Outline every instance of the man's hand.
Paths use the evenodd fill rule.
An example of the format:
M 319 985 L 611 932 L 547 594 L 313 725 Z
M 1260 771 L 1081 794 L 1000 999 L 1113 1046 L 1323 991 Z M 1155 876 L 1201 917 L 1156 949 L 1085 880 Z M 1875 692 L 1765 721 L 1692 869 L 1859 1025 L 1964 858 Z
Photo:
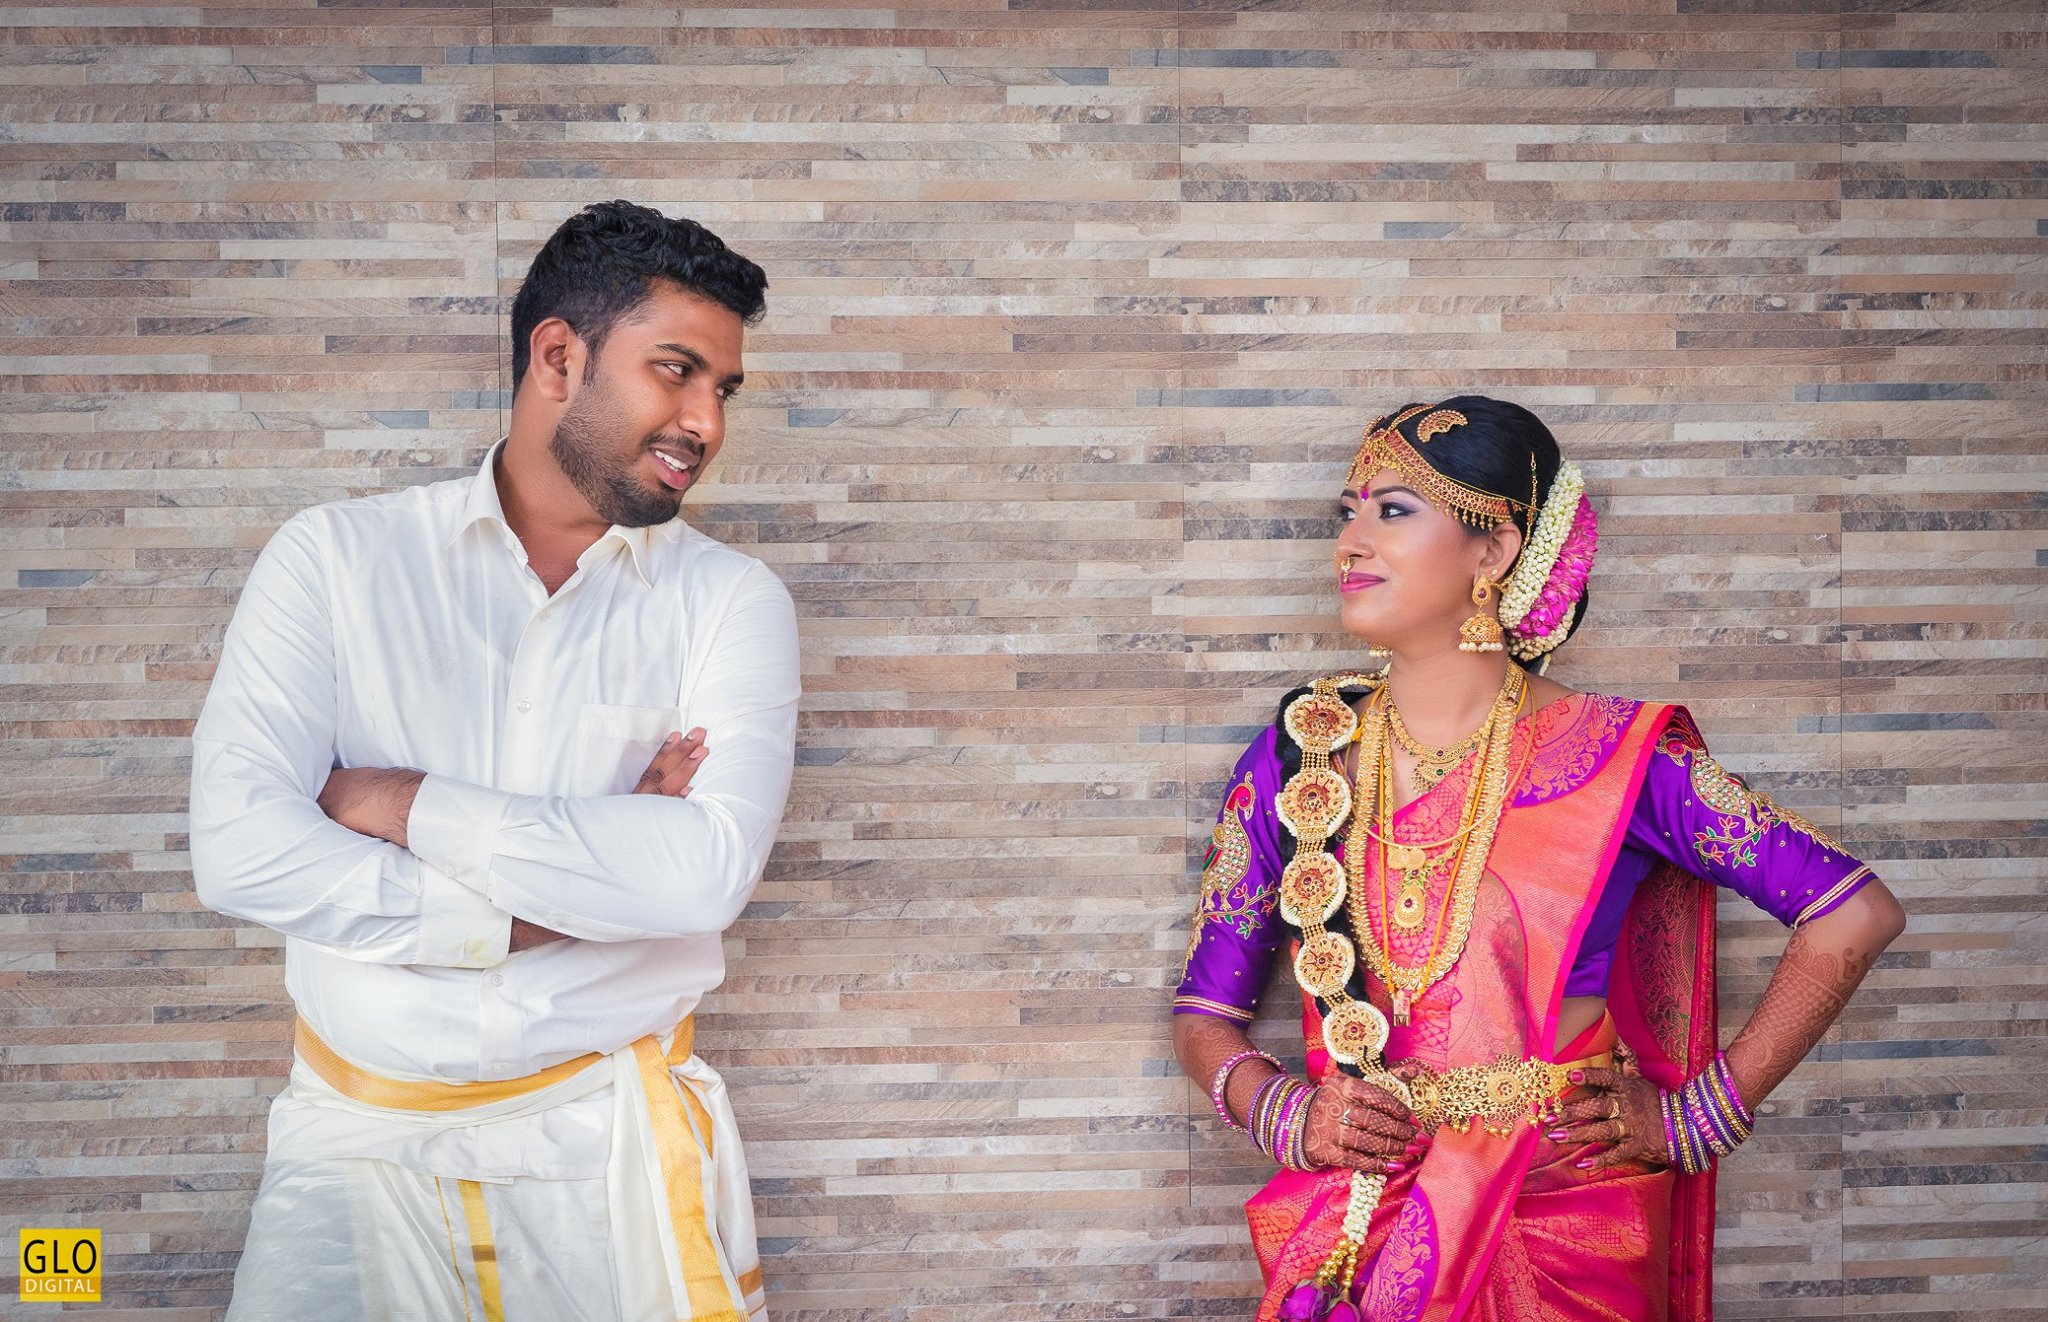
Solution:
M 698 727 L 687 734 L 671 733 L 657 751 L 632 793 L 639 794 L 662 794 L 678 798 L 687 796 L 691 779 L 705 755 L 705 732 Z M 566 938 L 564 934 L 523 919 L 514 918 L 508 952 L 513 953 Z
M 331 820 L 359 834 L 383 839 L 404 848 L 408 845 L 407 821 L 414 798 L 425 773 L 408 768 L 362 769 L 341 768 L 333 770 L 318 796 L 317 803 Z
M 660 794 L 679 798 L 687 796 L 691 780 L 706 754 L 705 731 L 699 726 L 686 735 L 673 732 L 664 740 L 633 790 L 633 794 Z

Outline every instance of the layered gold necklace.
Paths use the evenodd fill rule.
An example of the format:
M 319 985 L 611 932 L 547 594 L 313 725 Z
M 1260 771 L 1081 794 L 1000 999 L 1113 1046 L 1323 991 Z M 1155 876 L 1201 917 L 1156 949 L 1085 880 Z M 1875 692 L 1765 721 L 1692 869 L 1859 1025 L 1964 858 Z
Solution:
M 1413 1003 L 1456 965 L 1469 938 L 1480 880 L 1507 800 L 1515 723 L 1528 692 L 1526 673 L 1512 664 L 1487 718 L 1473 738 L 1480 754 L 1461 806 L 1459 830 L 1440 840 L 1424 843 L 1395 841 L 1392 830 L 1394 787 L 1391 729 L 1398 716 L 1384 687 L 1372 696 L 1363 720 L 1355 779 L 1359 807 L 1352 815 L 1345 851 L 1350 915 L 1368 966 L 1390 990 L 1394 1023 L 1407 1024 Z M 1393 957 L 1392 927 L 1413 933 L 1428 924 L 1430 882 L 1446 870 L 1451 876 L 1438 907 L 1428 952 L 1420 966 L 1403 965 Z M 1365 901 L 1366 858 L 1376 852 L 1379 904 L 1376 914 Z M 1389 894 L 1389 878 L 1398 871 L 1401 877 L 1397 893 Z

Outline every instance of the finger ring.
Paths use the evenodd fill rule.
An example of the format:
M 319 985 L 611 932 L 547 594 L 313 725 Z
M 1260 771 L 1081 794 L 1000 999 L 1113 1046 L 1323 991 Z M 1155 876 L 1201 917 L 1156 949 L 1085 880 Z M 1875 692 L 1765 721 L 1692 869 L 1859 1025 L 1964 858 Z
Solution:
M 1619 1123 L 1622 1115 L 1620 1101 L 1618 1096 L 1610 1096 L 1608 1118 Z
M 1347 1105 L 1340 1116 L 1340 1126 L 1349 1127 L 1352 1125 L 1351 1114 L 1351 1108 Z
M 1617 1115 L 1614 1120 L 1617 1132 L 1614 1141 L 1618 1144 L 1626 1141 L 1628 1137 L 1628 1131 L 1624 1119 Z

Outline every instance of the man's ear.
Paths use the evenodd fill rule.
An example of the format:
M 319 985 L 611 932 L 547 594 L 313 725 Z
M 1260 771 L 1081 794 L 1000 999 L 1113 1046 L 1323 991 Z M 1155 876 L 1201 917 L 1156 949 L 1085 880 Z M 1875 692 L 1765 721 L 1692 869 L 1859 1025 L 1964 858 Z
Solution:
M 573 385 L 582 372 L 585 347 L 581 339 L 565 320 L 557 317 L 545 319 L 536 325 L 530 336 L 528 365 L 522 387 L 529 382 L 540 397 L 558 404 L 567 404 Z

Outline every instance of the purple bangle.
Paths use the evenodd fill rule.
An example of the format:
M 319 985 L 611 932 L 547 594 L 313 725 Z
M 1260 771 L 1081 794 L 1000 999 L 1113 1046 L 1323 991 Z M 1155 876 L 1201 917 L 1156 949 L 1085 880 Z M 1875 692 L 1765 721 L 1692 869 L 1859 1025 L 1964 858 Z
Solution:
M 1685 1085 L 1683 1093 L 1696 1126 L 1716 1157 L 1725 1157 L 1740 1144 L 1728 1126 L 1726 1118 L 1720 1115 L 1707 1094 L 1707 1087 L 1702 1077 L 1696 1077 Z
M 1680 1097 L 1685 1110 L 1685 1116 L 1697 1137 L 1711 1149 L 1715 1146 L 1711 1141 L 1714 1132 L 1710 1119 L 1702 1105 L 1694 1087 L 1696 1080 L 1690 1080 L 1681 1087 Z
M 1276 1099 L 1274 1116 L 1272 1121 L 1268 1154 L 1284 1166 L 1289 1137 L 1288 1126 L 1296 1099 L 1296 1090 L 1290 1077 L 1280 1097 Z
M 1725 1052 L 1717 1052 L 1714 1064 L 1727 1098 L 1731 1102 L 1737 1117 L 1745 1128 L 1754 1128 L 1754 1114 L 1742 1097 L 1731 1068 L 1728 1063 Z
M 1262 1059 L 1268 1061 L 1278 1070 L 1281 1066 L 1274 1057 L 1256 1049 L 1248 1049 L 1230 1057 L 1221 1064 L 1214 1074 L 1210 1094 L 1219 1118 L 1227 1128 L 1237 1132 L 1248 1132 L 1249 1124 L 1240 1125 L 1229 1113 L 1226 1103 L 1226 1092 L 1229 1079 L 1236 1066 L 1250 1059 Z M 1251 1119 L 1248 1111 L 1247 1122 Z

